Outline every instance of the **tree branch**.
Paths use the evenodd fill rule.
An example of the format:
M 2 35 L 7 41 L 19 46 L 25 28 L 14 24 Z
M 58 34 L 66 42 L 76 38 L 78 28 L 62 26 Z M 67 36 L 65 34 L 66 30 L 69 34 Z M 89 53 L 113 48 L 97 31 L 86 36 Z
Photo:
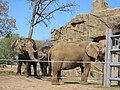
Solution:
M 41 22 L 47 27 L 48 24 L 45 22 L 49 22 L 49 21 L 51 18 L 51 16 L 54 12 L 59 11 L 65 11 L 63 12 L 70 11 L 68 12 L 72 11 L 72 8 L 69 7 L 78 6 L 74 4 L 76 3 L 74 2 L 73 1 L 75 0 L 71 0 L 72 2 L 69 3 L 69 2 L 66 3 L 65 1 L 66 5 L 64 5 L 64 3 L 59 4 L 61 3 L 57 1 L 61 1 L 59 0 L 47 0 L 43 2 L 40 1 L 42 0 L 29 0 L 27 1 L 31 1 L 34 5 L 32 16 L 30 26 L 29 36 L 27 37 L 32 38 L 33 28 L 35 25 Z M 52 2 L 55 2 L 53 3 L 55 7 L 53 7 Z M 52 7 L 53 8 L 50 7 L 51 5 Z M 50 11 L 47 11 L 48 10 Z
M 40 20 L 36 19 L 39 20 L 35 22 L 34 25 L 38 24 L 38 23 L 42 22 L 49 16 L 53 13 L 57 11 L 72 11 L 68 9 L 64 9 L 69 7 L 76 6 L 72 4 L 67 4 L 69 5 L 64 5 L 57 8 L 50 12 L 45 16 L 41 16 L 44 18 Z M 38 19 L 40 17 L 39 15 Z

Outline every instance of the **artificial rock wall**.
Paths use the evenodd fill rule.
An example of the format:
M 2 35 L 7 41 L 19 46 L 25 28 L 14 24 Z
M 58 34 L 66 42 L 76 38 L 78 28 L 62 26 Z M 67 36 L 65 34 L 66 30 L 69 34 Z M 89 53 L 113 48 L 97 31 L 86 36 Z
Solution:
M 108 8 L 108 4 L 103 0 L 94 0 L 92 4 L 92 9 L 90 13 L 88 13 L 76 15 L 77 16 L 70 21 L 68 22 L 67 23 L 65 26 L 62 26 L 58 29 L 56 29 L 52 30 L 51 35 L 51 40 L 53 44 L 53 45 L 58 42 L 62 40 L 65 40 L 71 42 L 77 42 L 85 40 L 91 40 L 98 41 L 104 39 L 105 39 L 106 31 L 107 30 L 110 28 L 113 29 L 113 33 L 115 34 L 120 33 L 120 8 L 114 8 L 112 9 Z

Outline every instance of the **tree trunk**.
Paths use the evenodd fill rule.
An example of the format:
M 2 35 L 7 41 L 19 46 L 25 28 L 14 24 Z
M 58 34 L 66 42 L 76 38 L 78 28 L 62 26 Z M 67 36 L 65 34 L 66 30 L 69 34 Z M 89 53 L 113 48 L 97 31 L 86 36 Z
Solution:
M 36 13 L 37 1 L 34 2 L 34 7 L 31 20 L 30 24 L 30 28 L 28 38 L 32 38 L 33 30 L 35 18 Z

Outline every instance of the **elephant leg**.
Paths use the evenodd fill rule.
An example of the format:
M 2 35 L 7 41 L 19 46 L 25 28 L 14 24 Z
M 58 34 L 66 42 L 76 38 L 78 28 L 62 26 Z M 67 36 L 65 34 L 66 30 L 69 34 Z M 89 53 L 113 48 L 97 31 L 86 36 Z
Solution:
M 28 65 L 28 75 L 31 76 L 32 75 L 31 68 L 31 62 L 29 62 Z
M 40 65 L 42 76 L 44 74 L 43 67 L 44 66 L 42 61 L 41 63 L 40 61 Z
M 45 62 L 40 62 L 40 66 L 42 74 L 42 76 L 46 76 L 47 74 L 47 68 L 48 64 Z
M 60 85 L 58 77 L 58 71 L 54 70 L 52 70 L 52 75 L 53 73 L 52 78 L 52 85 Z
M 81 84 L 88 84 L 87 81 L 87 80 L 89 73 L 91 65 L 90 63 L 84 63 L 84 68 L 81 78 Z
M 43 64 L 43 73 L 46 77 L 47 73 L 47 67 L 48 65 L 45 61 Z
M 48 76 L 51 76 L 51 64 L 52 63 L 48 62 Z
M 52 62 L 51 64 L 52 70 L 52 85 L 60 85 L 59 79 L 61 78 L 57 78 L 60 76 L 60 69 L 61 63 L 56 62 Z M 54 61 L 54 60 L 53 59 L 53 61 Z
M 31 66 L 29 62 L 26 62 L 26 74 L 27 78 L 29 76 L 31 76 Z
M 61 77 L 61 70 L 58 71 L 58 77 L 57 75 L 58 79 L 59 83 L 60 81 L 60 85 L 63 85 L 64 83 L 64 82 Z
M 27 71 L 26 66 L 26 62 L 24 62 L 25 66 L 24 71 L 23 70 L 22 74 L 26 75 Z
M 24 72 L 23 70 L 22 74 L 26 75 L 27 71 L 27 69 L 25 65 Z
M 15 73 L 21 75 L 21 70 L 22 62 L 20 61 L 18 61 L 17 73 Z
M 43 62 L 40 62 L 40 67 L 42 75 L 43 75 Z
M 33 62 L 33 66 L 34 72 L 34 76 L 37 76 L 37 63 L 35 62 Z
M 80 65 L 81 71 L 81 76 L 82 74 L 84 70 L 84 69 L 83 65 Z

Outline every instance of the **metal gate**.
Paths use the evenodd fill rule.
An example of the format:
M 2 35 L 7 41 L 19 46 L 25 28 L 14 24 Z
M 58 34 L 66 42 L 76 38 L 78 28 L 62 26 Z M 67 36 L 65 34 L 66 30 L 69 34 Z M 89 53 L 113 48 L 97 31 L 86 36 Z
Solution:
M 113 36 L 112 31 L 110 28 L 108 31 L 107 29 L 106 38 L 106 53 L 105 58 L 104 73 L 104 86 L 106 87 L 110 87 L 111 85 L 111 81 L 118 81 L 118 86 L 120 83 L 120 35 L 114 35 Z M 118 77 L 112 77 L 111 73 L 112 75 L 112 67 L 117 67 L 117 71 L 118 73 L 117 74 L 119 75 L 115 75 Z M 113 63 L 112 61 L 113 57 L 112 59 L 113 54 L 115 55 L 119 55 L 117 56 L 119 57 L 114 60 L 118 61 Z

